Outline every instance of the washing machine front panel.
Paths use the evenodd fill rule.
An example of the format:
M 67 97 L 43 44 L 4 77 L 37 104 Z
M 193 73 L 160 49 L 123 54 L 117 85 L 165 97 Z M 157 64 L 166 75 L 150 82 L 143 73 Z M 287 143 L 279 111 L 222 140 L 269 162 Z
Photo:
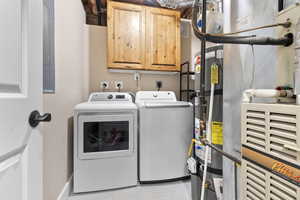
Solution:
M 188 157 L 188 150 L 193 134 L 193 108 L 191 103 L 176 101 L 175 93 L 170 91 L 141 91 L 137 93 L 136 103 L 137 103 L 139 110 L 139 179 L 141 183 L 146 183 L 175 180 L 189 176 L 186 167 L 186 161 Z
M 78 139 L 78 151 L 79 159 L 97 159 L 113 157 L 124 156 L 132 156 L 134 152 L 134 119 L 133 115 L 128 114 L 110 115 L 98 115 L 80 115 L 78 121 L 78 134 L 79 132 Z

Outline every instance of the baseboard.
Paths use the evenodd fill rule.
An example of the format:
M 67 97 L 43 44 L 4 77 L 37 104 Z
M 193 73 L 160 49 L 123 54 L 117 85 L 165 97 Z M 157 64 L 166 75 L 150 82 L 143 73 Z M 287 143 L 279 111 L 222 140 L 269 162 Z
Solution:
M 68 200 L 69 196 L 71 193 L 72 184 L 73 176 L 71 176 L 68 181 L 63 188 L 57 199 L 58 200 Z

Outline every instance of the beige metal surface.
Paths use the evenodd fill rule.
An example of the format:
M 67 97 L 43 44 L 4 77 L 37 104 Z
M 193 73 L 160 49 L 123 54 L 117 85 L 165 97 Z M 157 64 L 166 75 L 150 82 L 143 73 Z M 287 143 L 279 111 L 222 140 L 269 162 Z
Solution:
M 240 199 L 245 200 L 300 200 L 300 188 L 293 184 L 268 171 L 264 170 L 264 169 L 245 160 L 242 160 L 241 181 L 241 195 Z
M 251 104 L 242 104 L 242 117 L 241 121 L 242 139 L 242 144 L 246 145 L 253 148 L 290 162 L 296 165 L 300 166 L 300 133 L 300 111 L 300 107 L 295 105 L 273 104 L 258 104 L 255 103 Z
M 289 162 L 299 166 L 300 160 L 300 136 L 299 132 L 300 124 L 300 107 L 295 105 L 277 104 L 264 104 L 252 103 L 250 104 L 242 104 L 241 114 L 242 112 L 241 122 L 242 144 L 275 157 Z M 241 199 L 246 200 L 300 200 L 300 188 L 294 184 L 246 160 L 242 160 L 241 173 Z

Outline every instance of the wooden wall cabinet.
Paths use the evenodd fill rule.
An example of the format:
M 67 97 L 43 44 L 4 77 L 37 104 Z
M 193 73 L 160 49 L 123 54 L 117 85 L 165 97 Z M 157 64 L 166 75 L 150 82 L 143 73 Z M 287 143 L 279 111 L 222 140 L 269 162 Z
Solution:
M 121 3 L 112 1 L 108 1 L 108 67 L 116 69 L 129 69 L 148 70 L 171 71 L 180 71 L 180 11 L 157 8 L 143 6 L 125 3 Z
M 110 1 L 108 1 L 108 66 L 111 68 L 136 69 L 144 69 L 145 57 L 145 9 L 141 6 L 131 4 L 127 4 Z
M 180 13 L 177 11 L 164 9 L 154 8 L 147 8 L 146 11 L 146 56 L 146 63 L 147 69 L 154 70 L 180 71 Z

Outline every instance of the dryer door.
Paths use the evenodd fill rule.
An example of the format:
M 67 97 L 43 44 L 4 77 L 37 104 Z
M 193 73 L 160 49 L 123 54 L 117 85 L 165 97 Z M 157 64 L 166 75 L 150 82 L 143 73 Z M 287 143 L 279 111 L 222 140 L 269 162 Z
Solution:
M 83 115 L 79 116 L 78 125 L 78 148 L 79 146 L 78 153 L 80 159 L 95 159 L 111 157 L 120 156 L 131 156 L 134 151 L 134 136 L 135 138 L 134 129 L 134 119 L 133 115 L 125 114 L 121 114 L 119 115 Z

